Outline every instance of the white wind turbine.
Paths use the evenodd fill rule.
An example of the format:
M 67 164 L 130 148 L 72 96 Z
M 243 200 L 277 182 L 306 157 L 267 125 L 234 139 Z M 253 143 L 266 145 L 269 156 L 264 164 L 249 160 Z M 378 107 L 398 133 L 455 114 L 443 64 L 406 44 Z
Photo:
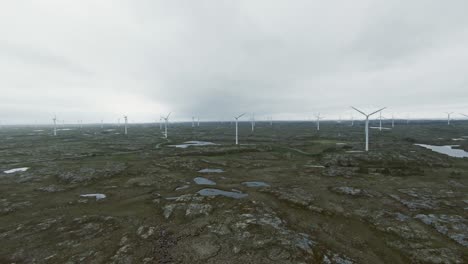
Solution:
M 235 126 L 236 136 L 235 141 L 237 146 L 238 144 L 238 119 L 245 115 L 245 113 L 242 114 L 236 117 L 234 117 L 235 119 Z
M 354 117 L 351 113 L 351 126 L 354 126 Z
M 57 119 L 55 115 L 53 119 L 52 119 L 54 124 L 53 135 L 56 136 L 57 134 L 57 126 L 56 125 Z
M 161 131 L 162 129 L 162 122 L 163 118 L 161 115 L 159 121 L 159 127 Z
M 255 115 L 256 114 L 252 113 L 251 120 L 251 129 L 253 133 L 255 129 Z
M 168 126 L 167 128 L 168 124 L 169 116 L 171 115 L 171 111 L 166 117 L 163 117 L 163 118 L 165 122 L 165 131 L 164 135 L 167 140 L 168 137 Z
M 394 115 L 392 113 L 392 128 L 394 128 Z
M 365 141 L 365 151 L 368 151 L 369 149 L 369 117 L 387 108 L 385 107 L 380 109 L 369 114 L 367 114 L 360 110 L 352 106 L 351 106 L 353 109 L 362 114 L 366 117 L 365 124 Z
M 127 135 L 127 134 L 128 130 L 127 132 L 128 117 L 126 116 L 124 116 L 124 134 Z
M 316 118 L 317 129 L 319 132 L 320 128 L 320 120 L 324 118 L 325 117 L 321 117 L 320 115 L 320 111 L 316 116 L 315 114 Z
M 196 117 L 192 116 L 192 127 L 195 127 L 195 118 Z
M 380 111 L 379 114 L 379 131 L 382 131 L 382 111 Z
M 197 121 L 197 127 L 201 126 L 200 125 L 200 118 L 198 116 Z
M 450 125 L 451 115 L 454 113 L 452 112 L 446 112 L 447 116 L 447 124 Z

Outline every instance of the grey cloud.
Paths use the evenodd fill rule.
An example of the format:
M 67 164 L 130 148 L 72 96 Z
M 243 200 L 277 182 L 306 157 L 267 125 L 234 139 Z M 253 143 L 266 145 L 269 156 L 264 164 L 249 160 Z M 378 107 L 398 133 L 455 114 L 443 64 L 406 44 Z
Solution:
M 212 119 L 226 118 L 241 112 L 254 112 L 261 116 L 273 115 L 280 118 L 305 118 L 315 112 L 321 111 L 334 118 L 349 112 L 349 104 L 371 107 L 386 106 L 396 112 L 412 112 L 412 116 L 437 117 L 441 108 L 451 108 L 455 111 L 462 111 L 468 98 L 466 72 L 468 64 L 468 17 L 463 13 L 468 7 L 466 1 L 452 1 L 448 3 L 437 1 L 333 1 L 323 2 L 301 1 L 87 1 L 73 2 L 72 8 L 67 9 L 53 1 L 41 1 L 34 12 L 27 13 L 24 6 L 13 3 L 2 3 L 13 16 L 0 16 L 0 25 L 0 34 L 0 57 L 21 60 L 20 64 L 9 65 L 0 59 L 0 70 L 10 73 L 0 83 L 6 97 L 14 99 L 19 97 L 28 102 L 28 107 L 41 107 L 40 116 L 32 113 L 30 118 L 13 113 L 21 103 L 1 107 L 11 121 L 48 120 L 47 112 L 61 112 L 72 120 L 84 117 L 92 119 L 98 116 L 113 120 L 124 112 L 142 121 L 150 121 L 163 112 L 174 112 L 174 119 L 189 119 L 193 114 Z M 46 91 L 54 96 L 38 96 Z M 17 21 L 26 21 L 30 24 L 25 26 Z M 126 97 L 131 97 L 131 103 L 126 103 Z

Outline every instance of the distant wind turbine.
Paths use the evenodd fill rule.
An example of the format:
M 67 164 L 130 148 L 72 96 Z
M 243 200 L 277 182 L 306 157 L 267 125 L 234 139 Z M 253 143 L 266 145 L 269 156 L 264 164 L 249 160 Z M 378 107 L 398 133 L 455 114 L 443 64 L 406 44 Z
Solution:
M 253 133 L 255 129 L 255 115 L 256 114 L 252 113 L 251 120 L 251 129 Z
M 352 108 L 366 117 L 365 124 L 365 145 L 365 151 L 368 151 L 369 149 L 369 117 L 387 108 L 385 107 L 380 109 L 369 114 L 367 114 L 360 110 L 352 106 L 350 107 Z
M 192 127 L 195 127 L 195 118 L 196 117 L 192 116 Z
M 460 115 L 462 115 L 466 117 L 468 117 L 468 115 L 466 114 L 460 113 Z
M 171 115 L 171 111 L 166 117 L 163 117 L 163 118 L 165 122 L 165 135 L 164 133 L 166 140 L 168 137 L 168 124 L 169 116 Z
M 55 115 L 53 119 L 52 119 L 54 124 L 53 135 L 56 136 L 57 136 L 57 126 L 56 125 L 57 119 Z
M 198 116 L 197 121 L 197 127 L 201 126 L 200 125 L 200 118 Z
M 124 116 L 124 134 L 127 135 L 128 131 L 127 132 L 128 117 L 126 116 Z
M 324 118 L 320 116 L 320 111 L 316 116 L 315 114 L 316 118 L 317 129 L 319 132 L 320 128 L 320 120 Z
M 454 113 L 452 112 L 446 112 L 447 116 L 447 124 L 450 125 L 451 115 Z
M 394 128 L 394 115 L 392 113 L 392 128 Z
M 379 131 L 382 131 L 382 111 L 380 111 L 379 114 Z
M 235 119 L 235 126 L 236 136 L 235 141 L 237 146 L 238 144 L 238 119 L 245 115 L 245 113 L 242 114 L 236 117 L 234 117 Z

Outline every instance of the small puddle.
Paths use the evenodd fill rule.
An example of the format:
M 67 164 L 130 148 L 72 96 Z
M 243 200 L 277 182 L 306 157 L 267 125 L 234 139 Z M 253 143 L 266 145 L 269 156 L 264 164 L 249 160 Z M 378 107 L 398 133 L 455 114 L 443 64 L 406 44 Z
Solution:
M 325 166 L 321 165 L 304 165 L 304 167 L 311 168 L 325 168 Z
M 215 182 L 205 178 L 201 177 L 196 177 L 195 179 L 194 177 L 194 182 L 199 185 L 216 185 L 216 183 Z
M 248 194 L 238 192 L 234 192 L 224 191 L 223 190 L 207 188 L 208 189 L 203 189 L 197 192 L 199 195 L 206 196 L 223 196 L 231 198 L 238 199 L 244 198 L 248 196 Z
M 184 144 L 173 145 L 169 145 L 169 147 L 181 148 L 185 148 L 183 149 L 193 146 L 193 147 L 200 146 L 208 146 L 219 145 L 211 142 L 197 141 L 186 141 L 188 142 L 184 142 Z
M 242 182 L 242 185 L 244 185 L 248 187 L 270 187 L 270 185 L 264 182 L 260 181 L 252 181 L 250 182 Z
M 202 173 L 222 173 L 225 171 L 221 169 L 211 169 L 207 168 L 205 169 L 200 170 L 197 172 Z
M 455 149 L 452 147 L 458 147 L 458 145 L 452 145 L 440 146 L 421 144 L 414 144 L 431 150 L 438 153 L 447 155 L 451 157 L 461 158 L 468 157 L 468 152 L 465 151 L 461 149 Z
M 16 168 L 4 171 L 4 173 L 9 174 L 17 172 L 24 172 L 28 170 L 30 168 L 26 167 L 22 167 L 24 168 Z
M 175 191 L 177 191 L 189 188 L 191 186 L 187 185 L 185 185 L 175 188 Z
M 100 200 L 106 198 L 106 195 L 104 194 L 83 194 L 81 195 L 80 196 L 80 197 L 89 198 L 89 197 L 93 197 L 97 200 Z

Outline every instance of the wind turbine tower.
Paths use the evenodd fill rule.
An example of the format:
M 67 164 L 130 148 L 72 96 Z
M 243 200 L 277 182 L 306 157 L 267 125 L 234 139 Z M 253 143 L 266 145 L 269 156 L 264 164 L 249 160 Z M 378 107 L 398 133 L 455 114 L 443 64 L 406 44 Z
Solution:
M 451 114 L 452 116 L 453 112 L 446 112 L 447 116 L 447 124 L 450 125 L 451 118 Z
M 320 120 L 324 118 L 320 116 L 320 112 L 316 115 L 315 115 L 316 117 L 317 131 L 321 130 L 320 129 Z
M 166 140 L 168 137 L 168 124 L 169 116 L 172 114 L 170 113 L 165 117 L 163 117 L 163 118 L 165 122 L 165 135 L 164 133 Z
M 128 131 L 127 132 L 128 117 L 126 116 L 124 116 L 124 134 L 127 135 Z
M 195 118 L 196 117 L 192 116 L 192 127 L 195 127 Z
M 365 151 L 367 152 L 369 149 L 369 117 L 385 109 L 386 107 L 380 109 L 369 114 L 367 114 L 360 110 L 356 108 L 351 106 L 352 108 L 366 117 L 365 124 Z
M 238 119 L 245 115 L 245 113 L 242 114 L 236 117 L 234 117 L 235 119 L 235 128 L 236 134 L 235 141 L 237 146 L 238 144 Z
M 251 120 L 251 131 L 254 132 L 255 128 L 255 115 L 256 114 L 252 113 Z
M 54 125 L 53 134 L 55 136 L 57 136 L 57 128 L 56 124 L 57 120 L 56 116 L 54 116 L 53 121 Z

